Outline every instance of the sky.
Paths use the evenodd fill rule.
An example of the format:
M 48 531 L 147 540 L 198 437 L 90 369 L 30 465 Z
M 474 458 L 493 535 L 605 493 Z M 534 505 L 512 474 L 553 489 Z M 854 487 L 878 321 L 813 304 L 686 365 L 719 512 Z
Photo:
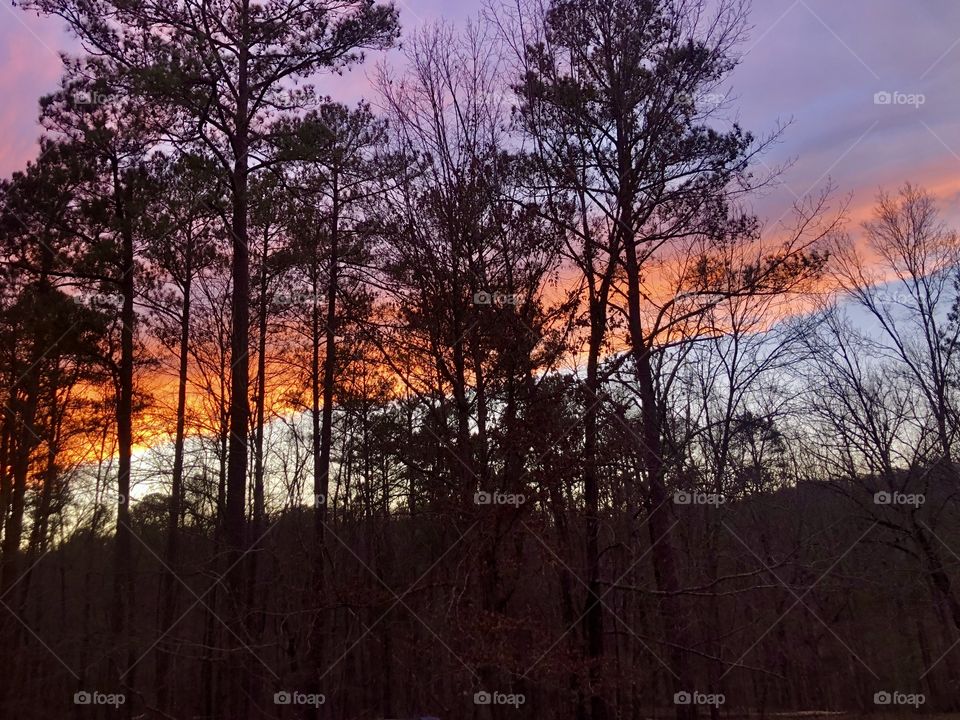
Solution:
M 879 189 L 894 190 L 907 180 L 924 186 L 938 198 L 948 219 L 960 223 L 960 2 L 947 0 L 754 0 L 749 36 L 740 48 L 743 58 L 723 92 L 729 93 L 728 113 L 757 135 L 767 134 L 780 123 L 789 123 L 782 140 L 762 158 L 769 167 L 790 163 L 776 187 L 753 203 L 757 212 L 772 228 L 789 212 L 792 205 L 833 181 L 838 201 L 849 197 L 853 227 L 866 218 Z M 4 1 L 0 13 L 0 175 L 5 176 L 22 166 L 37 153 L 37 99 L 56 87 L 61 67 L 59 53 L 77 48 L 58 20 L 38 17 Z M 480 10 L 483 0 L 397 0 L 405 33 L 441 18 L 459 24 Z M 364 68 L 317 83 L 321 90 L 347 103 L 371 94 L 367 77 L 373 70 L 373 57 Z M 399 61 L 399 54 L 393 52 L 385 61 Z
M 778 185 L 753 203 L 770 228 L 786 217 L 792 205 L 833 181 L 839 201 L 849 197 L 852 232 L 867 216 L 879 189 L 894 190 L 906 180 L 923 185 L 937 197 L 948 219 L 960 228 L 960 4 L 957 0 L 754 0 L 749 36 L 740 49 L 742 61 L 722 91 L 729 93 L 728 112 L 743 126 L 761 136 L 788 122 L 783 138 L 762 159 L 771 168 L 790 162 Z M 61 72 L 60 52 L 77 52 L 78 47 L 57 19 L 39 17 L 0 0 L 0 178 L 24 166 L 38 152 L 38 97 L 55 89 Z M 439 19 L 461 24 L 478 11 L 485 0 L 397 0 L 405 33 Z M 319 90 L 349 104 L 371 95 L 369 79 L 376 61 L 400 62 L 399 51 L 371 58 L 367 65 L 343 76 L 319 81 Z

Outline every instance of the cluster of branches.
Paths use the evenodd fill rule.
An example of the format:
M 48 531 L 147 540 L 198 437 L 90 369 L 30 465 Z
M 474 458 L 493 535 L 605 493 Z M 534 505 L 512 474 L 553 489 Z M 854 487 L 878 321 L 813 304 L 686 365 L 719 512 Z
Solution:
M 76 691 L 122 692 L 126 717 L 438 717 L 637 718 L 669 707 L 683 720 L 699 708 L 673 699 L 703 693 L 758 709 L 860 709 L 876 690 L 922 688 L 937 708 L 952 708 L 960 605 L 951 581 L 957 420 L 958 241 L 940 222 L 933 199 L 912 186 L 881 200 L 860 245 L 847 238 L 831 191 L 798 202 L 789 222 L 766 227 L 748 207 L 777 174 L 757 174 L 756 159 L 781 131 L 760 140 L 731 121 L 721 96 L 745 31 L 746 5 L 738 0 L 557 0 L 496 7 L 460 34 L 441 24 L 406 37 L 402 62 L 376 72 L 376 105 L 345 106 L 315 92 L 317 74 L 343 71 L 399 38 L 397 11 L 365 0 L 37 0 L 30 6 L 65 19 L 86 50 L 66 63 L 60 91 L 42 99 L 40 156 L 0 186 L 0 401 L 0 611 L 0 706 L 21 717 L 64 717 Z M 520 710 L 495 698 L 524 698 Z M 327 700 L 300 707 L 290 697 Z

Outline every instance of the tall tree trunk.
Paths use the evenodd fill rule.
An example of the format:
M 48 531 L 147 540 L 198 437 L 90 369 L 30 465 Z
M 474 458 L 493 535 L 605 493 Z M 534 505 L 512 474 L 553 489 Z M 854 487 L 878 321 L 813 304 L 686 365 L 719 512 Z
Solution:
M 49 534 L 49 519 L 52 512 L 52 500 L 58 474 L 57 460 L 60 447 L 63 411 L 60 406 L 58 394 L 60 388 L 61 376 L 58 360 L 51 371 L 47 393 L 49 406 L 48 417 L 48 426 L 46 435 L 47 445 L 44 471 L 34 514 L 33 526 L 28 546 L 26 563 L 29 568 L 20 582 L 18 608 L 25 607 L 34 561 L 46 552 Z
M 310 367 L 312 436 L 311 443 L 313 465 L 312 472 L 314 503 L 314 540 L 312 570 L 313 593 L 315 598 L 322 598 L 325 587 L 324 547 L 327 498 L 328 489 L 321 471 L 321 406 L 320 335 L 321 331 L 319 298 L 320 288 L 320 270 L 317 241 L 313 247 L 310 266 L 312 295 L 311 310 L 311 363 Z M 309 660 L 313 674 L 310 681 L 318 680 L 310 688 L 312 692 L 322 693 L 318 678 L 324 671 L 324 653 L 325 609 L 321 603 L 313 618 L 309 642 Z M 319 710 L 304 711 L 304 717 L 319 717 Z
M 237 562 L 245 544 L 246 484 L 249 420 L 248 386 L 249 382 L 249 249 L 248 245 L 249 123 L 248 117 L 250 97 L 248 74 L 249 51 L 246 42 L 249 0 L 244 0 L 241 9 L 244 25 L 238 61 L 236 132 L 233 138 L 234 162 L 232 177 L 232 212 L 231 231 L 232 249 L 231 272 L 232 291 L 231 306 L 231 392 L 229 410 L 229 432 L 226 487 L 226 510 L 224 524 L 224 537 L 227 548 L 227 567 L 232 568 L 227 579 L 236 602 L 242 582 L 242 572 Z
M 128 211 L 126 194 L 130 191 L 122 186 L 118 161 L 114 158 L 112 165 L 116 222 L 120 232 L 121 247 L 118 286 L 122 300 L 121 313 L 121 353 L 118 371 L 118 397 L 116 409 L 118 453 L 118 492 L 115 564 L 114 600 L 112 627 L 115 638 L 116 668 L 122 670 L 120 664 L 132 665 L 134 659 L 132 646 L 127 635 L 133 604 L 132 532 L 130 526 L 130 497 L 133 433 L 132 429 L 133 407 L 134 339 L 134 294 L 135 286 L 133 233 Z M 126 682 L 132 686 L 135 679 L 131 671 L 126 677 Z M 132 712 L 132 704 L 126 704 L 124 712 L 128 718 Z M 127 650 L 125 659 L 122 650 L 125 646 Z
M 19 421 L 19 431 L 12 448 L 12 470 L 9 514 L 6 519 L 2 549 L 2 566 L 0 570 L 0 596 L 6 604 L 11 590 L 19 578 L 21 548 L 27 484 L 31 452 L 37 437 L 34 425 L 39 388 L 41 342 L 37 339 L 31 352 L 32 363 L 23 384 L 23 396 L 18 402 L 12 403 L 14 412 L 10 414 Z M 0 685 L 0 707 L 5 706 L 10 696 L 10 691 L 16 686 L 15 673 L 19 670 L 15 657 L 20 635 L 19 625 L 5 608 L 0 607 L 0 640 L 6 650 L 0 653 L 0 677 L 6 678 Z
M 681 601 L 677 599 L 680 583 L 675 550 L 670 534 L 673 524 L 673 507 L 668 495 L 665 480 L 664 448 L 662 442 L 662 416 L 657 400 L 651 349 L 643 335 L 641 320 L 641 296 L 636 248 L 633 236 L 625 242 L 625 252 L 628 287 L 628 320 L 632 353 L 635 364 L 641 403 L 641 455 L 645 472 L 649 506 L 648 529 L 652 547 L 651 552 L 658 589 L 664 593 L 661 608 L 664 624 L 665 641 L 669 645 L 674 692 L 694 690 L 686 648 L 690 647 L 687 636 L 687 625 Z M 677 717 L 681 720 L 696 716 L 694 705 L 677 705 Z M 622 222 L 627 227 L 632 227 L 628 218 Z
M 257 386 L 255 404 L 256 410 L 254 448 L 253 524 L 252 536 L 257 539 L 263 531 L 265 509 L 264 502 L 264 437 L 265 415 L 267 315 L 268 307 L 267 274 L 268 235 L 265 231 L 262 248 L 261 269 L 259 281 L 260 287 L 258 327 Z M 254 559 L 252 568 L 251 581 L 255 581 L 255 570 L 256 564 Z
M 224 598 L 228 605 L 228 621 L 237 634 L 243 633 L 242 617 L 244 566 L 241 560 L 246 549 L 246 493 L 250 410 L 248 398 L 249 370 L 249 313 L 250 309 L 248 223 L 249 187 L 249 106 L 251 99 L 249 83 L 249 0 L 243 0 L 239 12 L 242 24 L 239 41 L 235 131 L 231 139 L 233 152 L 231 239 L 232 243 L 231 280 L 232 285 L 231 318 L 229 429 L 226 486 L 226 508 L 224 525 L 226 588 Z M 226 633 L 229 651 L 225 671 L 227 675 L 220 687 L 223 696 L 222 710 L 225 720 L 241 720 L 247 716 L 249 707 L 241 692 L 244 663 L 237 651 L 234 633 Z
M 23 385 L 23 398 L 16 403 L 12 403 L 19 412 L 13 413 L 21 427 L 12 446 L 11 484 L 9 507 L 4 530 L 2 565 L 0 572 L 0 594 L 7 591 L 16 580 L 19 568 L 19 556 L 23 530 L 27 483 L 31 453 L 37 440 L 37 434 L 35 428 L 35 419 L 39 390 L 40 358 L 36 356 Z M 34 356 L 38 355 L 40 351 L 35 349 Z
M 597 469 L 598 429 L 598 400 L 602 391 L 598 374 L 600 353 L 606 328 L 606 314 L 605 299 L 591 298 L 591 334 L 588 355 L 586 385 L 589 392 L 585 398 L 586 410 L 584 417 L 584 485 L 587 580 L 588 589 L 583 619 L 584 635 L 586 642 L 589 666 L 590 692 L 590 712 L 593 720 L 606 720 L 607 708 L 603 697 L 597 690 L 596 686 L 601 676 L 600 664 L 604 656 L 603 637 L 603 608 L 600 598 L 599 521 L 599 493 Z
M 4 529 L 10 504 L 12 489 L 10 466 L 11 424 L 8 420 L 9 408 L 3 413 L 3 420 L 0 424 L 0 549 L 3 545 Z
M 311 305 L 311 358 L 310 373 L 311 395 L 311 421 L 312 474 L 314 505 L 315 538 L 318 544 L 324 537 L 325 512 L 327 488 L 324 484 L 321 468 L 321 410 L 322 400 L 320 359 L 321 337 L 321 313 L 319 301 L 320 287 L 320 274 L 319 259 L 317 255 L 318 249 L 315 245 L 313 251 L 311 274 L 312 300 Z
M 314 490 L 322 494 L 322 503 L 320 503 L 320 516 L 322 521 L 326 522 L 327 500 L 326 496 L 329 482 L 332 435 L 333 394 L 336 368 L 336 341 L 337 297 L 339 286 L 339 194 L 336 171 L 334 171 L 331 192 L 332 196 L 329 269 L 326 297 L 326 324 L 325 351 L 323 375 L 323 400 L 319 465 L 319 476 L 314 479 L 321 484 Z
M 233 289 L 231 347 L 231 389 L 229 409 L 229 428 L 225 495 L 226 505 L 224 524 L 226 586 L 228 590 L 224 597 L 231 626 L 237 631 L 242 627 L 244 570 L 243 555 L 247 548 L 246 519 L 246 486 L 248 439 L 250 412 L 248 400 L 249 368 L 248 342 L 249 322 L 249 292 L 247 230 L 247 179 L 246 156 L 238 163 L 235 175 L 236 195 L 234 202 L 233 231 L 234 256 L 232 262 Z M 240 720 L 246 717 L 247 704 L 242 700 L 240 690 L 243 662 L 236 653 L 230 652 L 227 670 L 228 677 L 219 684 L 226 701 L 222 705 L 225 720 Z M 227 633 L 225 637 L 232 652 L 236 642 L 233 634 Z
M 179 549 L 180 545 L 180 520 L 183 510 L 184 481 L 183 477 L 185 434 L 186 394 L 188 377 L 191 310 L 191 297 L 193 266 L 193 245 L 191 237 L 187 242 L 185 253 L 183 292 L 178 353 L 178 378 L 172 483 L 167 522 L 167 540 L 165 558 L 167 569 L 163 576 L 161 595 L 161 611 L 159 621 L 159 633 L 165 632 L 172 624 L 177 603 L 179 583 L 175 575 L 180 571 Z M 168 681 L 169 657 L 161 648 L 156 661 L 156 686 L 159 707 L 163 711 L 169 710 L 169 692 Z
M 313 307 L 313 366 L 314 480 L 317 557 L 315 565 L 315 585 L 317 596 L 321 597 L 324 589 L 326 556 L 325 547 L 332 437 L 333 395 L 336 365 L 336 324 L 339 259 L 339 199 L 336 176 L 334 171 L 332 193 L 333 199 L 330 222 L 330 249 L 326 295 L 326 320 L 322 391 L 322 405 L 319 428 L 317 424 L 317 390 L 319 336 L 319 320 L 315 291 Z M 313 670 L 319 676 L 323 671 L 323 614 L 315 620 L 311 646 Z M 319 717 L 319 708 L 314 708 L 311 717 Z M 323 692 L 318 686 L 314 692 Z M 319 445 L 316 437 L 319 429 Z M 316 291 L 318 282 L 313 285 Z
M 597 691 L 604 652 L 603 639 L 603 607 L 600 601 L 599 510 L 598 450 L 599 446 L 598 412 L 603 390 L 599 370 L 600 359 L 608 327 L 608 309 L 609 295 L 615 272 L 616 235 L 608 248 L 610 252 L 597 285 L 595 271 L 598 260 L 598 250 L 587 222 L 587 199 L 582 191 L 578 200 L 581 208 L 582 234 L 585 240 L 585 266 L 588 270 L 589 333 L 584 422 L 584 466 L 583 475 L 585 510 L 587 585 L 586 607 L 583 616 L 583 630 L 590 669 L 588 675 L 590 683 L 590 714 L 594 720 L 604 720 L 610 715 L 604 699 Z M 578 720 L 586 716 L 582 690 L 578 693 L 577 710 Z
M 257 644 L 262 634 L 264 617 L 257 605 L 258 596 L 259 554 L 257 545 L 264 531 L 265 511 L 264 480 L 265 476 L 264 451 L 266 388 L 266 361 L 268 296 L 267 291 L 267 261 L 269 234 L 264 231 L 259 279 L 260 291 L 258 304 L 257 341 L 257 379 L 255 403 L 253 502 L 253 515 L 250 531 L 249 555 L 247 559 L 247 577 L 246 596 L 247 618 L 246 626 L 249 637 Z M 247 652 L 245 659 L 248 665 L 243 676 L 243 688 L 247 697 L 254 697 L 260 692 L 258 670 L 252 663 L 258 662 Z
M 10 389 L 10 400 L 7 415 L 13 422 L 5 425 L 6 434 L 4 456 L 9 457 L 10 473 L 6 480 L 8 486 L 2 549 L 0 560 L 0 597 L 4 594 L 16 580 L 19 566 L 19 556 L 22 537 L 27 482 L 31 453 L 40 438 L 35 426 L 37 407 L 39 400 L 43 359 L 48 351 L 48 340 L 39 327 L 36 335 L 32 339 L 26 372 L 21 375 L 20 370 L 15 370 L 15 375 L 20 376 Z M 48 243 L 41 243 L 41 267 L 37 285 L 36 307 L 38 311 L 52 289 L 49 275 L 53 266 L 53 254 Z

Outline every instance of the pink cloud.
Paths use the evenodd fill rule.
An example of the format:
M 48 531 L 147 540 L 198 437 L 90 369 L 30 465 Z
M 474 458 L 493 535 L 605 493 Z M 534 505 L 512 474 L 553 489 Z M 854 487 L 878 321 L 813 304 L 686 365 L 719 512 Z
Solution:
M 0 23 L 0 99 L 0 174 L 7 175 L 23 166 L 36 155 L 40 131 L 37 122 L 38 98 L 56 89 L 62 66 L 58 52 L 69 47 L 70 40 L 53 19 L 41 18 L 5 3 L 0 16 L 5 18 Z

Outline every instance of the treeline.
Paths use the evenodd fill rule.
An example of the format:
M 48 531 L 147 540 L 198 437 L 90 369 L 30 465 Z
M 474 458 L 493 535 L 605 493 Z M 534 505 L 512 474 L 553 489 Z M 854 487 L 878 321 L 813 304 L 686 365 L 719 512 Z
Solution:
M 0 185 L 0 521 L 0 707 L 4 717 L 282 718 L 526 717 L 586 720 L 808 710 L 956 710 L 960 601 L 953 583 L 960 542 L 955 523 L 960 244 L 928 194 L 912 185 L 878 199 L 872 221 L 847 232 L 844 205 L 828 187 L 771 224 L 756 216 L 751 203 L 780 177 L 758 160 L 782 129 L 759 139 L 736 124 L 723 94 L 746 32 L 747 6 L 738 0 L 570 0 L 492 7 L 462 32 L 440 24 L 408 35 L 374 73 L 373 99 L 350 108 L 316 92 L 321 72 L 345 72 L 400 39 L 397 10 L 370 1 L 35 0 L 28 7 L 65 19 L 86 52 L 67 61 L 60 89 L 40 102 L 44 135 L 37 159 Z

